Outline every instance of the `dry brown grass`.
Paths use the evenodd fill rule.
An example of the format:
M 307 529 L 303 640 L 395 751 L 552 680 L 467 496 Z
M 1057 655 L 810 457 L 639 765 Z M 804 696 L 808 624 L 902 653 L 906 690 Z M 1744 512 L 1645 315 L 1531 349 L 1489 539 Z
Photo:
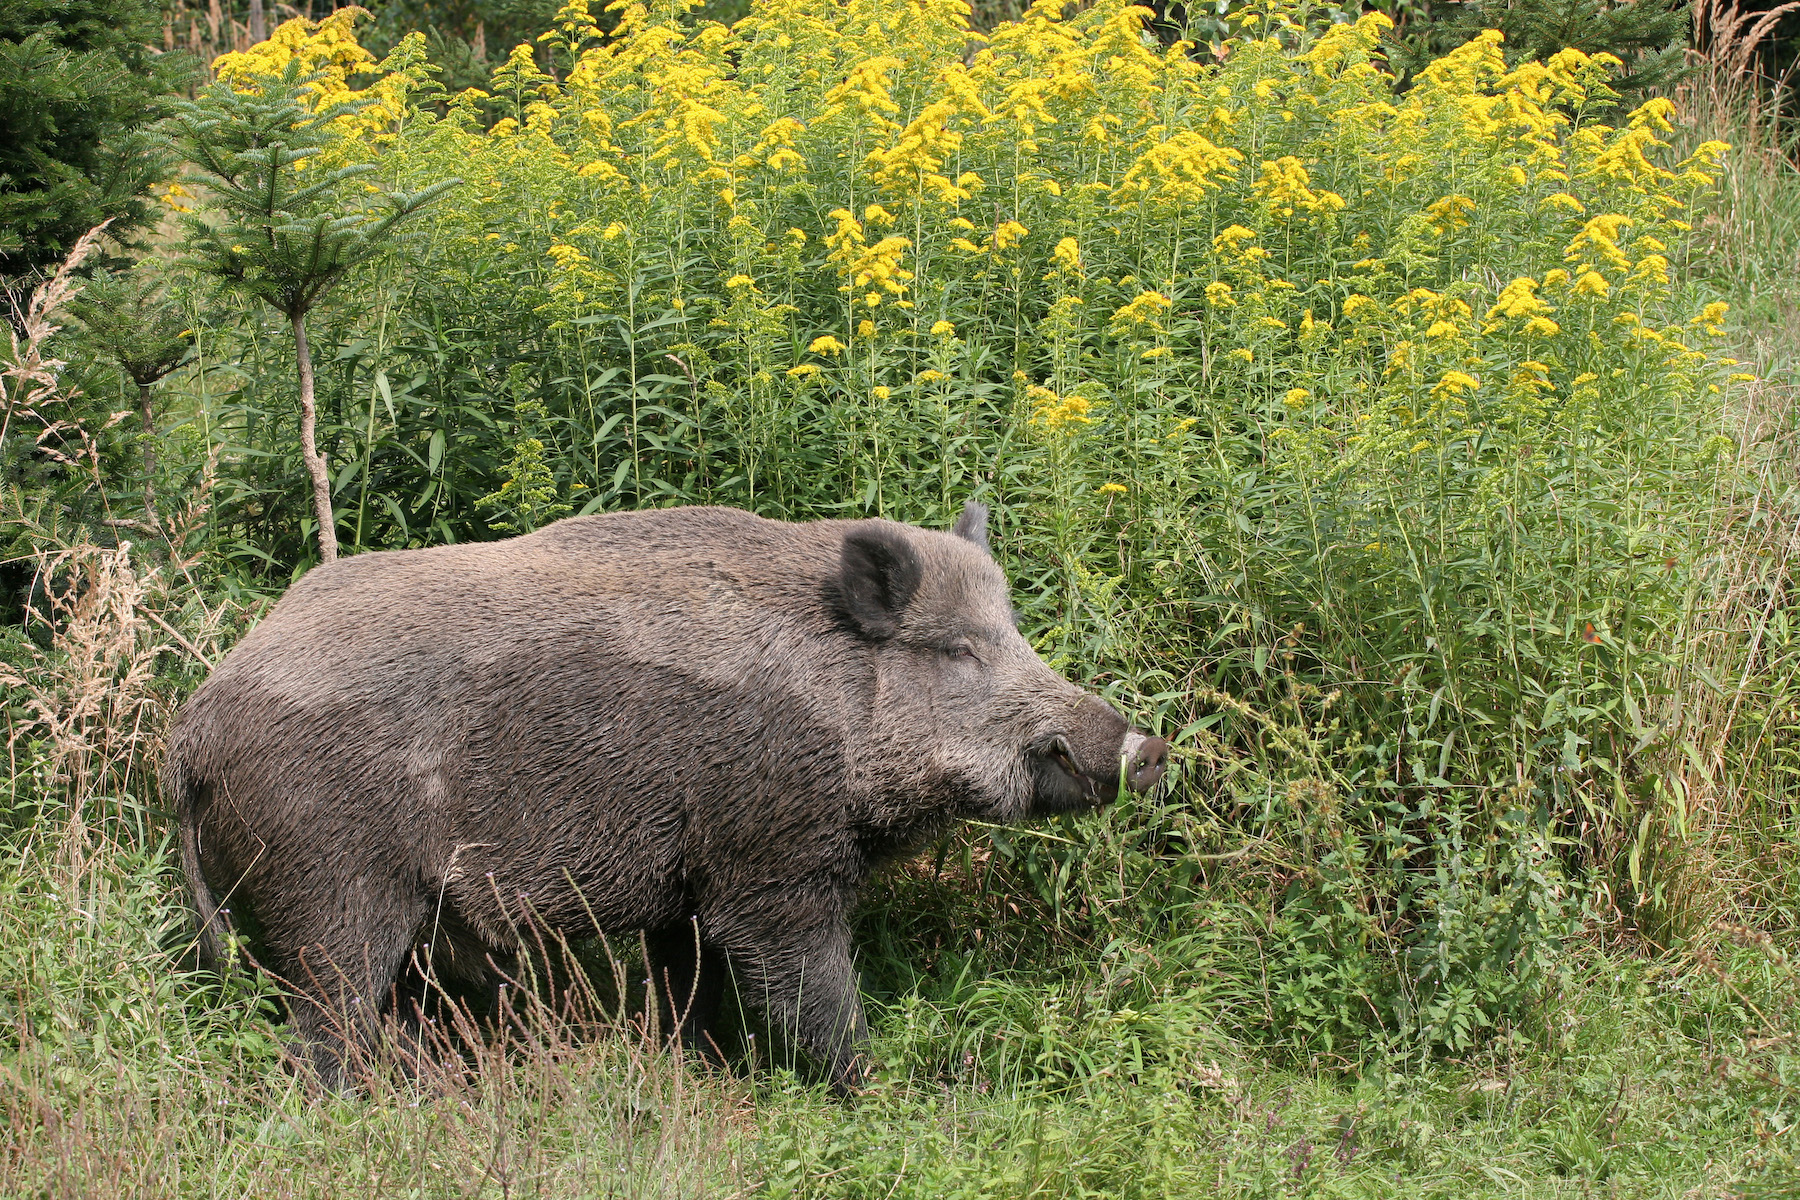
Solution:
M 1694 8 L 1696 40 L 1705 50 L 1693 53 L 1693 71 L 1673 95 L 1683 118 L 1683 151 L 1712 138 L 1733 146 L 1716 195 L 1699 222 L 1691 265 L 1697 275 L 1724 284 L 1734 304 L 1752 308 L 1748 321 L 1741 312 L 1737 325 L 1749 357 L 1766 369 L 1792 363 L 1800 338 L 1800 160 L 1791 126 L 1783 128 L 1782 112 L 1792 101 L 1800 59 L 1775 76 L 1763 72 L 1760 54 L 1782 16 L 1800 9 L 1800 0 L 1789 0 L 1764 12 L 1746 11 L 1733 0 L 1698 0 Z
M 1661 883 L 1659 928 L 1663 937 L 1683 938 L 1704 934 L 1720 920 L 1757 923 L 1777 901 L 1786 880 L 1800 872 L 1800 846 L 1779 833 L 1796 819 L 1789 738 L 1800 725 L 1800 692 L 1795 686 L 1800 660 L 1800 631 L 1788 626 L 1800 559 L 1800 400 L 1792 386 L 1764 384 L 1748 389 L 1749 402 L 1739 414 L 1738 478 L 1748 484 L 1720 497 L 1707 558 L 1686 621 L 1677 633 L 1678 663 L 1671 676 L 1677 685 L 1664 721 L 1668 736 L 1659 771 L 1654 819 L 1641 833 L 1646 872 Z

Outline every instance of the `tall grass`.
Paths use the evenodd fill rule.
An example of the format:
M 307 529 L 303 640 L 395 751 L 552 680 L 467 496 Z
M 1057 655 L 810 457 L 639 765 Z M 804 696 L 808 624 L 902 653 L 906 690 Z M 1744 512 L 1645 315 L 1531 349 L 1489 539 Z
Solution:
M 1714 139 L 1730 144 L 1718 189 L 1700 207 L 1685 269 L 1688 276 L 1731 302 L 1730 339 L 1757 374 L 1724 414 L 1737 442 L 1738 491 L 1720 497 L 1708 535 L 1717 592 L 1681 637 L 1696 648 L 1696 666 L 1679 707 L 1681 759 L 1667 777 L 1681 784 L 1679 820 L 1662 852 L 1685 863 L 1674 899 L 1674 931 L 1716 937 L 1720 921 L 1759 920 L 1777 927 L 1793 925 L 1793 885 L 1800 876 L 1793 835 L 1797 777 L 1791 749 L 1798 711 L 1791 685 L 1797 671 L 1791 617 L 1800 461 L 1796 445 L 1796 407 L 1800 402 L 1800 145 L 1782 115 L 1792 101 L 1796 63 L 1773 77 L 1764 71 L 1764 40 L 1795 5 L 1777 5 L 1762 13 L 1710 1 L 1694 7 L 1697 41 L 1691 73 L 1673 97 L 1684 117 L 1674 136 L 1686 148 Z
M 1739 318 L 1759 358 L 1773 366 L 1792 367 L 1794 348 L 1800 341 L 1800 219 L 1800 133 L 1785 116 L 1792 108 L 1800 61 L 1767 73 L 1762 52 L 1779 19 L 1800 7 L 1781 3 L 1764 12 L 1748 11 L 1722 0 L 1708 0 L 1694 8 L 1695 27 L 1704 50 L 1694 54 L 1693 71 L 1675 98 L 1685 117 L 1681 134 L 1690 145 L 1715 138 L 1732 146 L 1716 200 L 1707 207 L 1693 252 L 1693 271 L 1745 303 L 1750 311 Z

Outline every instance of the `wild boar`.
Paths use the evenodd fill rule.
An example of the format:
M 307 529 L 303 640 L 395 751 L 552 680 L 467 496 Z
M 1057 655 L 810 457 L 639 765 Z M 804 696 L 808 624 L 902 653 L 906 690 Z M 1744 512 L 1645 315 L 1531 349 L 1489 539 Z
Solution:
M 841 1092 L 858 1084 L 865 1027 L 846 920 L 859 887 L 881 862 L 920 846 L 957 820 L 1013 821 L 1086 808 L 1160 781 L 1168 746 L 1049 669 L 1018 632 L 1006 582 L 988 547 L 985 508 L 971 502 L 948 534 L 877 519 L 782 523 L 728 508 L 694 507 L 572 518 L 508 541 L 360 555 L 309 572 L 184 705 L 169 741 L 162 783 L 177 812 L 183 863 L 200 919 L 202 956 L 217 962 L 228 929 L 244 932 L 257 962 L 288 985 L 295 1048 L 335 1084 L 352 1039 L 370 1038 L 415 954 L 438 976 L 476 984 L 513 959 L 526 923 L 550 932 L 643 931 L 687 1039 L 703 1038 L 729 971 L 742 998 L 819 1059 Z

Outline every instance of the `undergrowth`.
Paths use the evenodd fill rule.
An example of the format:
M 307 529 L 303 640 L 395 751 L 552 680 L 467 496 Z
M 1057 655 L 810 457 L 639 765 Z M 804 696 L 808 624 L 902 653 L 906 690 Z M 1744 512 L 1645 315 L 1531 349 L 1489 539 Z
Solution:
M 289 376 L 260 317 L 176 269 L 158 301 L 185 307 L 193 358 L 141 392 L 57 337 L 73 276 L 58 275 L 22 314 L 5 374 L 6 531 L 24 619 L 3 631 L 10 765 L 0 857 L 0 1193 L 37 1195 L 1704 1196 L 1792 1194 L 1800 1169 L 1796 640 L 1789 578 L 1800 535 L 1791 359 L 1793 164 L 1724 73 L 1622 112 L 1603 56 L 1507 67 L 1491 37 L 1456 50 L 1396 96 L 1379 60 L 1380 17 L 1333 25 L 1276 5 L 1236 11 L 1207 64 L 1148 39 L 1124 4 L 1040 5 L 979 39 L 955 2 L 760 3 L 732 29 L 691 20 L 682 4 L 627 5 L 611 38 L 574 2 L 551 37 L 556 76 L 516 53 L 484 96 L 442 96 L 417 41 L 375 65 L 354 41 L 355 12 L 298 23 L 219 69 L 236 86 L 263 87 L 297 55 L 317 102 L 358 101 L 326 166 L 366 160 L 394 190 L 465 178 L 426 236 L 343 285 L 319 318 L 321 437 L 346 552 L 498 536 L 571 512 L 714 501 L 790 518 L 867 513 L 942 524 L 970 495 L 991 501 L 1028 630 L 1047 658 L 1177 741 L 1182 765 L 1170 790 L 1040 829 L 969 828 L 877 878 L 857 924 L 878 1069 L 868 1095 L 841 1106 L 778 1052 L 752 1048 L 718 1072 L 658 1051 L 633 1002 L 524 989 L 493 1029 L 442 1030 L 435 1059 L 368 1063 L 352 1096 L 315 1098 L 281 1064 L 278 996 L 254 979 L 200 974 L 153 770 L 178 702 L 308 562 Z
M 732 27 L 690 19 L 684 3 L 625 4 L 609 34 L 576 2 L 546 36 L 557 74 L 518 51 L 481 94 L 442 95 L 417 38 L 377 64 L 355 41 L 355 11 L 283 25 L 268 44 L 220 60 L 218 89 L 293 89 L 292 63 L 312 72 L 297 102 L 344 105 L 323 167 L 359 164 L 408 194 L 460 177 L 459 197 L 420 219 L 418 236 L 316 311 L 321 432 L 344 542 L 352 551 L 498 536 L 568 513 L 679 503 L 732 503 L 784 518 L 867 513 L 942 525 L 970 496 L 992 502 L 1029 634 L 1054 665 L 1101 690 L 1191 754 L 1174 805 L 1133 809 L 1118 827 L 1124 919 L 1154 925 L 1191 902 L 1198 863 L 1254 845 L 1257 887 L 1270 883 L 1284 982 L 1264 1036 L 1297 1061 L 1395 1048 L 1461 1051 L 1521 1019 L 1584 924 L 1671 942 L 1703 932 L 1718 893 L 1707 836 L 1738 821 L 1726 764 L 1766 758 L 1746 724 L 1696 718 L 1765 679 L 1758 605 L 1786 593 L 1786 553 L 1763 555 L 1793 505 L 1731 409 L 1759 380 L 1724 352 L 1725 303 L 1679 276 L 1727 146 L 1709 139 L 1675 150 L 1677 108 L 1661 96 L 1626 111 L 1609 83 L 1617 62 L 1572 51 L 1510 68 L 1489 34 L 1449 53 L 1398 96 L 1380 61 L 1381 15 L 1335 24 L 1274 4 L 1244 8 L 1209 63 L 1156 42 L 1126 4 L 1044 5 L 978 36 L 957 1 L 861 0 L 848 6 L 760 3 Z M 273 586 L 306 563 L 304 474 L 292 448 L 291 375 L 258 318 L 195 284 L 186 291 L 197 361 L 168 382 L 170 493 L 218 463 L 208 534 L 225 561 Z M 1087 885 L 1084 833 L 990 838 L 1056 911 Z M 1792 815 L 1790 791 L 1765 774 L 1768 812 Z M 170 200 L 208 219 L 198 182 Z

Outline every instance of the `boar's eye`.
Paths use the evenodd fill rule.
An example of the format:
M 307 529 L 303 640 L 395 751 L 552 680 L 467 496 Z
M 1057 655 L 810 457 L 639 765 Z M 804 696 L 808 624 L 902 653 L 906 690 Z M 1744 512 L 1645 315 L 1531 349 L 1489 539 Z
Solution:
M 953 659 L 976 660 L 976 656 L 971 644 L 965 641 L 956 641 L 945 648 L 945 653 Z

